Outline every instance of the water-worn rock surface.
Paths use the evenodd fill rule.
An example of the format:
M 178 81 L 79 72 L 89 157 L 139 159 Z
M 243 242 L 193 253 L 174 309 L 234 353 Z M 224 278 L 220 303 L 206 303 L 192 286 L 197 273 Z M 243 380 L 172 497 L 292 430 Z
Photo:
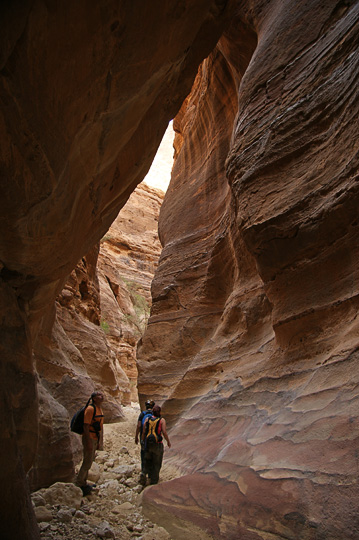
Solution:
M 140 393 L 165 403 L 165 414 L 172 425 L 173 457 L 185 476 L 144 492 L 144 509 L 180 537 L 184 525 L 221 540 L 293 538 L 323 540 L 358 539 L 358 280 L 358 25 L 358 2 L 351 0 L 287 0 L 187 0 L 83 2 L 22 1 L 0 3 L 0 171 L 0 255 L 1 373 L 0 474 L 4 494 L 0 510 L 3 539 L 39 539 L 25 475 L 39 459 L 38 482 L 58 463 L 60 480 L 69 468 L 69 436 L 65 406 L 50 391 L 38 387 L 38 367 L 51 348 L 51 334 L 61 346 L 54 365 L 59 376 L 70 359 L 83 368 L 84 386 L 88 370 L 57 324 L 54 303 L 74 268 L 99 243 L 128 197 L 146 173 L 168 122 L 180 111 L 175 121 L 177 163 L 159 224 L 164 249 L 154 285 L 152 315 L 140 351 Z M 93 335 L 93 349 L 107 353 L 99 332 Z M 86 308 L 86 317 L 97 317 L 90 298 Z M 109 358 L 103 379 L 110 382 L 112 365 Z M 73 290 L 81 286 L 82 268 L 78 268 Z M 119 369 L 114 385 L 127 380 Z M 192 95 L 187 97 L 198 71 Z M 69 396 L 78 388 L 69 384 Z
M 149 314 L 151 303 L 150 286 L 160 252 L 160 245 L 157 232 L 159 211 L 164 194 L 160 191 L 141 183 L 131 196 L 103 239 L 78 264 L 69 277 L 54 306 L 53 316 L 39 333 L 34 351 L 39 378 L 38 389 L 40 404 L 40 425 L 38 451 L 29 475 L 31 489 L 36 489 L 50 484 L 57 480 L 65 481 L 72 477 L 75 462 L 81 451 L 78 439 L 69 432 L 69 418 L 87 402 L 89 396 L 95 388 L 101 388 L 105 395 L 104 412 L 107 423 L 118 421 L 122 417 L 121 404 L 126 405 L 137 399 L 136 345 L 144 330 Z
M 358 255 L 358 121 L 357 83 L 359 72 L 359 3 L 332 2 L 240 2 L 237 18 L 201 67 L 191 94 L 175 121 L 177 155 L 170 186 L 160 214 L 160 236 L 164 247 L 154 282 L 152 315 L 140 351 L 140 392 L 165 401 L 165 417 L 172 421 L 173 459 L 187 475 L 166 485 L 166 491 L 156 487 L 144 494 L 144 506 L 152 517 L 161 507 L 161 521 L 177 531 L 178 520 L 194 523 L 220 540 L 281 538 L 320 539 L 359 538 L 358 503 L 359 382 Z
M 40 330 L 43 334 L 54 322 L 54 302 L 75 266 L 105 234 L 131 193 L 146 174 L 169 122 L 176 114 L 192 85 L 199 64 L 212 50 L 230 16 L 234 1 L 224 2 L 202 0 L 198 2 L 160 1 L 148 3 L 111 0 L 105 3 L 34 1 L 2 2 L 0 8 L 0 91 L 1 235 L 0 239 L 1 385 L 1 404 L 3 413 L 0 432 L 1 482 L 7 497 L 0 510 L 4 538 L 38 539 L 25 478 L 34 461 L 37 450 L 39 424 L 37 384 L 33 353 Z M 54 445 L 53 457 L 58 449 L 61 455 L 62 445 Z

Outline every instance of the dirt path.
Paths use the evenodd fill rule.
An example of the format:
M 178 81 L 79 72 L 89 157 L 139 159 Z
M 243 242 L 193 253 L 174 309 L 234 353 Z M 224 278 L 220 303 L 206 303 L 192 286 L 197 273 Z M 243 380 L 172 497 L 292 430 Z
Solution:
M 125 421 L 115 424 L 105 425 L 104 451 L 98 453 L 89 477 L 89 482 L 96 482 L 96 487 L 91 495 L 85 498 L 71 498 L 74 487 L 70 484 L 56 484 L 51 488 L 37 492 L 32 496 L 41 533 L 41 538 L 45 540 L 84 540 L 104 538 L 112 538 L 118 540 L 127 540 L 135 538 L 142 540 L 172 540 L 167 532 L 145 518 L 142 513 L 141 498 L 142 487 L 138 482 L 140 470 L 140 449 L 134 442 L 136 424 L 140 409 L 136 406 L 124 407 Z M 166 453 L 171 451 L 165 443 L 165 455 L 160 477 L 160 483 L 176 477 L 177 473 L 166 465 Z M 69 494 L 65 503 L 62 498 L 66 490 Z M 60 498 L 56 499 L 55 491 L 60 494 Z

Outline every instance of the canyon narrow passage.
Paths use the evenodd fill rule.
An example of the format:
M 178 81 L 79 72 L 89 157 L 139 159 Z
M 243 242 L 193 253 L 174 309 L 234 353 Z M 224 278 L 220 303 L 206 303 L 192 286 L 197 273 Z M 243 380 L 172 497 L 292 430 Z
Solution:
M 41 535 L 71 535 L 65 527 L 83 526 L 77 534 L 104 537 L 152 535 L 150 525 L 136 509 L 140 497 L 144 515 L 164 527 L 174 540 L 212 537 L 217 540 L 359 540 L 359 219 L 359 0 L 108 0 L 100 2 L 61 0 L 0 1 L 0 430 L 0 480 L 5 495 L 0 506 L 1 540 L 39 540 Z M 136 451 L 120 438 L 131 403 L 150 398 L 162 407 L 173 445 L 165 464 L 181 470 L 181 476 L 145 489 L 140 496 L 136 483 Z M 94 502 L 58 505 L 57 482 L 70 497 L 73 476 L 82 451 L 80 440 L 69 430 L 69 420 L 96 389 L 105 395 L 103 411 L 108 427 L 107 453 L 99 456 L 100 486 Z M 167 194 L 142 184 L 171 119 L 174 131 L 174 162 Z M 31 493 L 45 488 L 50 499 L 44 504 L 32 508 Z M 111 521 L 101 526 L 102 512 Z
M 136 423 L 141 409 L 133 403 L 123 408 L 124 417 L 123 421 L 105 426 L 104 450 L 97 453 L 97 458 L 91 469 L 89 478 L 90 484 L 96 483 L 96 487 L 90 495 L 81 499 L 81 496 L 71 497 L 66 495 L 67 491 L 73 485 L 58 483 L 48 489 L 42 489 L 31 494 L 39 524 L 41 539 L 46 540 L 88 540 L 94 538 L 112 538 L 118 540 L 129 540 L 137 538 L 143 540 L 171 540 L 170 535 L 161 527 L 149 520 L 143 515 L 141 503 L 143 488 L 138 482 L 140 470 L 140 449 L 134 442 Z M 171 450 L 166 445 L 164 461 L 161 471 L 159 485 L 178 476 L 177 471 L 167 463 L 167 457 Z

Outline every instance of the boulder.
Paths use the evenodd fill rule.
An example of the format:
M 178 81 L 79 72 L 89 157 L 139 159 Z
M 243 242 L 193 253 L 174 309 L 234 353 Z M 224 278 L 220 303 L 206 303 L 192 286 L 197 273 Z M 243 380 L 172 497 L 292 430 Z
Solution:
M 71 483 L 66 483 L 58 482 L 47 488 L 41 489 L 36 493 L 42 497 L 46 502 L 48 504 L 52 506 L 56 506 L 56 505 L 79 509 L 81 505 L 82 497 L 82 492 L 80 488 Z
M 101 474 L 101 472 L 99 466 L 96 462 L 93 462 L 90 469 L 88 473 L 88 480 L 91 482 L 97 483 L 99 481 Z

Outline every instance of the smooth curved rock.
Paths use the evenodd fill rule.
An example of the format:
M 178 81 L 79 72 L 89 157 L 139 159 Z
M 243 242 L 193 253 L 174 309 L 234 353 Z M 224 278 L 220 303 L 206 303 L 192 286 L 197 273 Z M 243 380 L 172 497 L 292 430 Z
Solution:
M 0 130 L 1 144 L 0 157 L 2 178 L 0 198 L 0 265 L 1 289 L 21 319 L 15 325 L 5 298 L 2 313 L 2 354 L 5 364 L 2 383 L 4 392 L 4 425 L 0 437 L 7 459 L 1 460 L 3 489 L 8 492 L 9 504 L 2 507 L 3 539 L 18 537 L 25 539 L 38 537 L 34 519 L 27 516 L 24 509 L 29 507 L 28 496 L 17 496 L 11 484 L 25 481 L 18 455 L 23 454 L 26 472 L 30 467 L 36 450 L 37 428 L 36 376 L 33 370 L 32 351 L 42 326 L 54 320 L 53 305 L 67 278 L 78 262 L 104 235 L 133 190 L 146 174 L 169 121 L 174 117 L 190 89 L 199 64 L 214 46 L 230 17 L 235 1 L 163 2 L 127 2 L 110 1 L 89 6 L 87 2 L 14 2 L 1 8 L 1 29 Z M 16 435 L 9 444 L 8 431 Z M 27 410 L 29 414 L 17 414 L 18 410 Z
M 220 538 L 255 537 L 355 538 L 357 526 L 358 354 L 358 224 L 357 220 L 358 116 L 358 2 L 222 1 L 130 3 L 108 1 L 91 7 L 85 2 L 52 3 L 38 0 L 1 7 L 0 153 L 2 178 L 0 204 L 1 397 L 3 414 L 0 435 L 1 481 L 6 496 L 0 508 L 3 538 L 39 538 L 24 476 L 34 462 L 38 437 L 36 382 L 32 355 L 55 322 L 53 303 L 76 264 L 102 237 L 136 185 L 146 174 L 163 132 L 190 89 L 198 64 L 212 50 L 231 16 L 233 23 L 201 68 L 194 89 L 177 118 L 177 164 L 162 214 L 161 238 L 164 246 L 159 272 L 155 280 L 153 314 L 141 347 L 140 393 L 165 402 L 164 412 L 172 424 L 173 456 L 186 477 L 145 491 L 144 502 L 150 509 L 152 493 L 170 521 L 175 514 Z
M 164 415 L 172 425 L 169 461 L 182 469 L 184 477 L 145 491 L 143 501 L 149 515 L 160 506 L 161 521 L 174 535 L 180 518 L 221 539 L 290 538 L 313 539 L 357 538 L 358 495 L 357 472 L 358 415 L 358 279 L 358 121 L 358 47 L 359 11 L 357 3 L 312 2 L 304 4 L 296 2 L 246 2 L 239 5 L 238 18 L 203 65 L 191 94 L 177 118 L 177 159 L 160 218 L 160 232 L 164 248 L 153 286 L 153 311 L 140 351 L 140 396 L 150 395 L 163 404 Z M 228 102 L 238 105 L 229 116 Z

